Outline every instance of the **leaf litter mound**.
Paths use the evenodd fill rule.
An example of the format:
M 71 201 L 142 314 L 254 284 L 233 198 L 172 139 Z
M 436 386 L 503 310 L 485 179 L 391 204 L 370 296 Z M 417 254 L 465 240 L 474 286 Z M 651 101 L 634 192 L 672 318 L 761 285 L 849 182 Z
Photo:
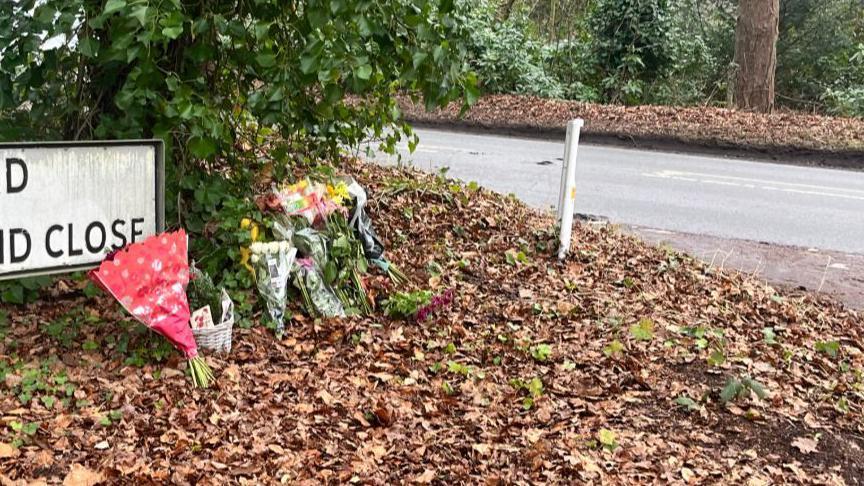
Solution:
M 714 107 L 655 106 L 651 105 L 635 106 L 609 105 L 550 99 L 521 95 L 485 95 L 460 119 L 461 105 L 454 103 L 430 113 L 404 95 L 399 98 L 399 105 L 407 118 L 415 122 L 438 124 L 460 124 L 492 129 L 537 132 L 562 132 L 568 121 L 578 117 L 586 121 L 582 133 L 587 136 L 610 137 L 643 142 L 680 143 L 711 148 L 753 150 L 774 156 L 807 152 L 850 156 L 851 165 L 860 168 L 860 156 L 864 150 L 864 120 L 854 118 L 834 117 L 791 111 L 779 111 L 772 114 L 764 114 Z
M 510 198 L 433 176 L 357 163 L 348 168 L 372 193 L 371 213 L 392 257 L 419 288 L 455 292 L 452 306 L 422 323 L 377 317 L 316 321 L 296 316 L 279 342 L 263 327 L 235 330 L 234 349 L 228 357 L 207 356 L 219 380 L 212 390 L 190 390 L 179 353 L 166 352 L 134 328 L 108 297 L 85 298 L 75 282 L 61 283 L 40 303 L 10 310 L 0 352 L 5 387 L 0 399 L 4 431 L 0 435 L 0 480 L 4 485 L 33 480 L 71 484 L 120 483 L 150 484 L 371 483 L 610 483 L 722 482 L 731 484 L 788 482 L 854 484 L 864 477 L 860 319 L 856 313 L 815 294 L 787 294 L 737 274 L 717 273 L 685 255 L 646 245 L 609 227 L 576 226 L 571 256 L 561 264 L 554 257 L 552 219 Z M 130 350 L 142 348 L 164 361 L 129 363 Z M 65 320 L 71 309 L 81 309 L 72 321 Z

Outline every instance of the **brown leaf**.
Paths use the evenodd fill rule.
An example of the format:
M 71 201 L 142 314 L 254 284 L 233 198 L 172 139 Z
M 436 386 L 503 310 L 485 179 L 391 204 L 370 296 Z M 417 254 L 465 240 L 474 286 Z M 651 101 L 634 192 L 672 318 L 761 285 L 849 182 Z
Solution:
M 78 464 L 73 464 L 69 472 L 63 482 L 63 486 L 93 486 L 104 481 L 104 476 L 100 473 L 91 470 Z
M 793 440 L 791 445 L 799 450 L 801 453 L 806 454 L 812 453 L 817 451 L 818 442 L 812 438 L 806 437 L 799 437 Z
M 426 469 L 422 474 L 414 478 L 413 481 L 420 484 L 428 484 L 435 480 L 436 475 L 433 469 Z
M 395 413 L 387 405 L 383 403 L 379 403 L 373 412 L 374 415 L 380 425 L 385 426 L 389 426 L 393 424 L 395 420 Z
M 482 455 L 484 455 L 488 454 L 492 447 L 488 444 L 482 443 L 472 444 L 472 449 L 473 449 Z
M 12 445 L 5 443 L 0 443 L 0 458 L 14 458 L 20 456 L 20 451 Z

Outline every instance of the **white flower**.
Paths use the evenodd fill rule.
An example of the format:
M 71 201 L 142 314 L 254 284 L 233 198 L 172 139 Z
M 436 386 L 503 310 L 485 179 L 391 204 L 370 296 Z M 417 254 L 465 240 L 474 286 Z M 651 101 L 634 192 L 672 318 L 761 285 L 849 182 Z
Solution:
M 279 249 L 279 243 L 277 242 L 271 242 L 269 243 L 268 244 L 268 253 L 275 254 L 273 253 L 278 253 Z
M 254 253 L 261 253 L 263 249 L 263 244 L 260 242 L 253 242 L 250 246 L 250 250 Z
M 259 255 L 257 254 L 252 254 L 250 258 L 251 262 L 254 263 L 258 263 L 259 261 Z

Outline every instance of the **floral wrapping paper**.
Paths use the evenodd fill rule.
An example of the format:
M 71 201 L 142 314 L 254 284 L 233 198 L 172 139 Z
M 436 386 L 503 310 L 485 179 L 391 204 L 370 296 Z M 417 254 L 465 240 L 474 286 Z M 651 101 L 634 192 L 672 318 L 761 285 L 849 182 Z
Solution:
M 91 278 L 118 301 L 138 321 L 167 339 L 190 360 L 199 354 L 190 325 L 190 312 L 186 291 L 190 276 L 188 257 L 188 239 L 184 230 L 174 232 L 153 236 L 141 242 L 130 245 L 109 256 L 98 268 L 90 273 Z

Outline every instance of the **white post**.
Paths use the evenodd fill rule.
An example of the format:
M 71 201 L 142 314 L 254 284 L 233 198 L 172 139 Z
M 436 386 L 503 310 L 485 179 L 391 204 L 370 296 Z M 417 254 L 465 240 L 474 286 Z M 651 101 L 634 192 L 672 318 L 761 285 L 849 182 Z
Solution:
M 578 147 L 581 128 L 585 122 L 581 119 L 576 119 L 569 122 L 567 126 L 565 151 L 559 197 L 558 216 L 560 227 L 559 247 L 558 258 L 562 260 L 566 257 L 570 247 L 572 234 L 575 207 L 576 189 L 575 184 L 576 180 L 576 163 L 578 152 Z

